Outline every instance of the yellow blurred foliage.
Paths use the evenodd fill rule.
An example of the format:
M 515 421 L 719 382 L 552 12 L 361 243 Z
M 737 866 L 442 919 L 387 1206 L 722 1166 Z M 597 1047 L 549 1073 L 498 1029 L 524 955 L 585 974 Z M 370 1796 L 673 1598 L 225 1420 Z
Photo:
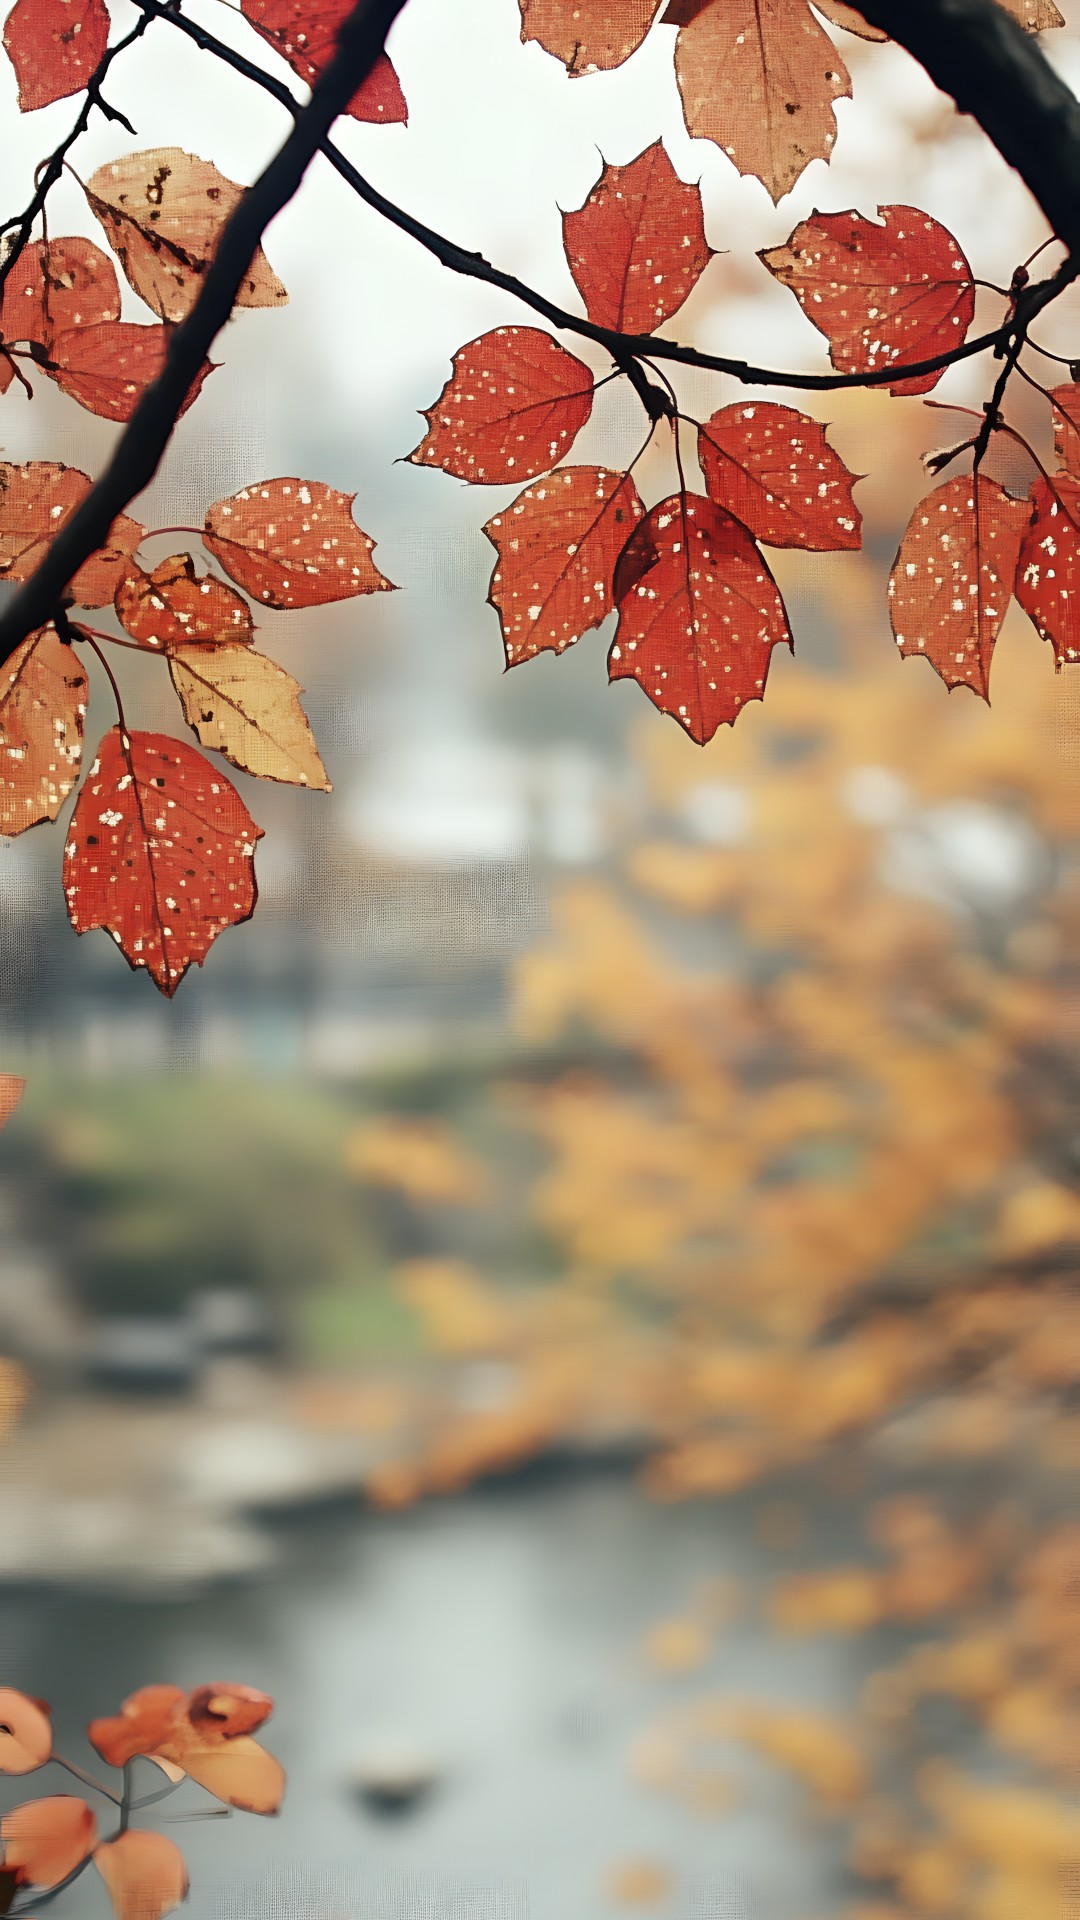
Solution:
M 466 1151 L 450 1130 L 436 1120 L 388 1116 L 354 1129 L 345 1145 L 347 1170 L 357 1179 L 368 1184 L 398 1191 L 409 1201 L 422 1205 L 474 1206 L 483 1202 L 489 1190 L 489 1177 L 485 1166 Z

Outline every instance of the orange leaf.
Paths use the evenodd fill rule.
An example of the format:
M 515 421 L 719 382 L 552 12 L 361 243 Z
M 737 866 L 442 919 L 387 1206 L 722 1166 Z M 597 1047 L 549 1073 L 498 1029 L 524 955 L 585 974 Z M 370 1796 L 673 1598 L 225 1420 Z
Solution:
M 69 591 L 77 603 L 84 607 L 95 608 L 111 604 L 121 582 L 127 574 L 134 556 L 145 537 L 145 527 L 123 513 L 114 522 L 109 534 L 107 545 L 85 562 L 71 581 Z
M 699 430 L 699 455 L 709 497 L 740 520 L 757 539 L 777 547 L 797 547 L 817 551 L 858 548 L 861 543 L 861 515 L 851 496 L 855 477 L 827 442 L 825 426 L 791 408 L 770 402 L 742 401 L 717 411 Z
M 86 474 L 58 463 L 33 461 L 20 466 L 0 461 L 0 577 L 23 582 L 35 570 L 55 535 L 82 500 L 92 484 Z M 121 514 L 110 529 L 109 544 L 88 560 L 74 578 L 70 590 L 83 606 L 98 606 L 112 599 L 113 587 L 102 591 L 119 569 L 129 564 L 128 554 L 137 547 L 145 532 L 136 522 Z
M 1018 561 L 1015 586 L 1016 599 L 1032 621 L 1041 637 L 1053 644 L 1057 667 L 1080 660 L 1080 481 L 1060 472 L 1051 484 L 1041 476 L 1036 479 L 1031 492 L 1032 517 L 1024 535 Z
M 257 897 L 253 861 L 255 845 L 261 833 L 234 788 L 204 757 L 182 742 L 149 732 L 125 734 L 115 727 L 105 736 L 76 806 L 63 862 L 69 917 L 77 933 L 100 927 L 110 931 L 132 968 L 146 968 L 162 993 L 171 996 L 192 963 L 201 963 L 220 932 L 251 917 Z
M 499 613 L 508 667 L 547 649 L 560 654 L 613 611 L 612 584 L 616 560 L 644 510 L 631 476 L 595 467 L 564 467 L 526 489 L 483 528 L 500 556 L 490 583 L 488 601 Z
M 52 1730 L 47 1708 L 41 1703 L 14 1689 L 0 1687 L 0 1774 L 21 1775 L 37 1769 L 50 1757 L 52 1750 Z
M 1029 501 L 1013 499 L 995 482 L 981 476 L 958 476 L 934 490 L 916 507 L 897 552 L 889 583 L 890 617 L 898 646 L 905 657 L 925 655 L 949 688 L 965 684 L 987 699 L 992 653 L 1010 601 L 1020 546 L 1031 512 Z
M 375 542 L 358 528 L 351 512 L 355 497 L 318 482 L 286 477 L 258 483 L 208 508 L 203 541 L 233 580 L 264 605 L 280 609 L 316 606 L 393 587 L 371 560 Z
M 25 1081 L 18 1076 L 7 1074 L 0 1074 L 0 1129 L 6 1124 L 20 1104 L 25 1088 Z
M 414 463 L 435 465 L 467 481 L 490 484 L 531 478 L 555 467 L 591 414 L 594 382 L 590 370 L 541 330 L 522 327 L 501 327 L 466 344 L 453 358 L 453 373 L 434 406 L 424 412 L 430 430 L 409 457 Z
M 110 1766 L 121 1767 L 136 1756 L 152 1754 L 169 1735 L 173 1720 L 186 1699 L 183 1690 L 177 1686 L 160 1684 L 141 1687 L 125 1699 L 118 1714 L 93 1720 L 87 1730 L 89 1741 Z
M 171 1747 L 166 1752 L 166 1758 L 176 1758 L 190 1778 L 221 1800 L 242 1810 L 265 1815 L 275 1814 L 279 1809 L 285 1788 L 285 1773 L 277 1759 L 250 1737 L 243 1735 L 219 1744 L 197 1747 L 181 1746 L 174 1755 Z
M 115 590 L 115 610 L 126 632 L 141 645 L 152 650 L 164 650 L 177 645 L 229 641 L 247 643 L 253 639 L 253 622 L 250 607 L 235 591 L 211 575 L 197 576 L 192 555 L 186 554 L 165 558 L 149 575 L 138 567 L 128 569 Z
M 20 111 L 27 112 L 83 90 L 106 50 L 110 21 L 105 0 L 17 0 L 5 23 L 4 42 L 18 79 Z
M 88 689 L 87 677 L 77 653 L 49 627 L 39 629 L 21 642 L 0 672 L 0 833 L 14 836 L 45 820 L 54 820 L 78 780 Z
M 567 260 L 591 321 L 630 334 L 651 332 L 680 308 L 713 256 L 705 237 L 700 188 L 680 180 L 659 140 L 625 166 L 604 166 L 600 179 L 580 209 L 563 215 L 563 239 Z
M 792 290 L 808 318 L 829 339 L 831 364 L 842 372 L 864 372 L 933 357 L 963 343 L 975 313 L 975 291 L 969 266 L 952 234 L 928 215 L 909 206 L 882 207 L 880 225 L 853 211 L 829 215 L 814 214 L 794 230 L 787 243 L 759 255 L 774 276 Z M 889 389 L 895 394 L 925 393 L 938 383 L 940 372 L 908 380 L 898 378 Z
M 3 1843 L 3 1861 L 6 1869 L 16 1869 L 21 1881 L 42 1888 L 51 1887 L 67 1877 L 94 1847 L 97 1835 L 96 1819 L 92 1810 L 82 1799 L 69 1795 L 56 1795 L 23 1804 L 6 1813 L 0 1823 L 0 1839 Z
M 812 0 L 816 10 L 833 24 L 866 40 L 878 43 L 887 42 L 888 36 L 884 31 L 869 24 L 855 6 L 846 4 L 846 0 Z
M 1061 465 L 1074 477 L 1080 477 L 1080 383 L 1066 383 L 1051 390 L 1048 396 L 1051 402 L 1056 454 Z
M 173 1841 L 156 1832 L 130 1829 L 100 1846 L 94 1856 L 94 1862 L 108 1890 L 117 1920 L 158 1920 L 181 1904 L 187 1895 L 189 1883 L 183 1856 Z
M 1064 17 L 1052 0 L 997 0 L 999 4 L 1026 30 L 1033 33 L 1064 26 Z
M 550 53 L 562 61 L 572 78 L 623 64 L 644 40 L 663 0 L 519 0 L 522 42 L 537 41 Z
M 144 392 L 162 370 L 172 329 L 163 325 L 141 325 L 120 321 L 71 329 L 53 338 L 47 371 L 62 390 L 91 412 L 109 421 L 128 422 Z M 206 361 L 190 388 L 180 413 L 186 412 L 196 398 L 212 364 Z
M 198 1741 L 204 1745 L 253 1733 L 271 1716 L 274 1704 L 272 1697 L 260 1690 L 238 1683 L 210 1683 L 194 1689 L 187 1697 L 185 1715 Z
M 334 51 L 339 31 L 351 10 L 350 0 L 240 0 L 243 15 L 308 85 L 312 85 Z M 367 81 L 359 88 L 347 110 L 357 120 L 370 122 L 407 123 L 407 108 L 398 77 L 386 54 L 381 55 Z
M 48 346 L 56 334 L 68 329 L 120 319 L 121 308 L 119 287 L 112 259 L 92 242 L 77 235 L 32 244 L 25 248 L 5 284 L 0 319 L 0 332 L 8 341 L 25 340 Z

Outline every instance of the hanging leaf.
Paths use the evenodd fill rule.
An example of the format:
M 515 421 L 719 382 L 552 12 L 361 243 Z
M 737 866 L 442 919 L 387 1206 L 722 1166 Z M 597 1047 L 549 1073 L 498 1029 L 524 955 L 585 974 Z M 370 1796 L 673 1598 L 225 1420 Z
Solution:
M 184 1716 L 196 1740 L 202 1744 L 212 1744 L 252 1733 L 265 1723 L 272 1713 L 274 1705 L 273 1698 L 261 1690 L 237 1683 L 209 1683 L 193 1689 L 185 1699 Z
M 763 697 L 772 649 L 778 642 L 793 646 L 782 599 L 761 553 L 739 521 L 702 496 L 679 493 L 653 508 L 634 531 L 615 569 L 614 592 L 620 619 L 609 657 L 609 679 L 635 678 L 659 710 L 673 716 L 700 745 L 708 742 L 721 724 L 732 724 L 747 702 Z
M 188 643 L 251 642 L 254 631 L 250 606 L 238 593 L 211 575 L 197 576 L 191 554 L 179 554 L 165 559 L 148 574 L 138 567 L 128 568 L 115 589 L 114 609 L 127 634 L 147 649 L 161 651 Z
M 822 551 L 860 548 L 861 515 L 851 496 L 856 478 L 827 442 L 825 426 L 791 408 L 770 402 L 744 401 L 719 410 L 698 430 L 699 455 L 709 497 L 736 517 L 758 539 L 769 545 Z
M 897 205 L 882 208 L 880 225 L 853 211 L 830 215 L 814 214 L 795 229 L 786 244 L 759 255 L 774 276 L 792 290 L 805 314 L 829 341 L 831 364 L 841 372 L 864 372 L 933 357 L 963 344 L 975 312 L 975 291 L 970 268 L 956 241 L 942 225 L 918 209 Z M 938 383 L 940 372 L 908 380 L 898 378 L 889 388 L 895 394 L 925 393 Z
M 70 584 L 69 592 L 76 603 L 86 608 L 96 608 L 112 604 L 121 581 L 130 569 L 133 559 L 146 535 L 145 527 L 123 513 L 113 524 L 108 537 L 108 544 L 84 563 Z
M 834 44 L 803 0 L 755 0 L 752 8 L 731 5 L 731 0 L 713 0 L 679 29 L 675 52 L 675 65 L 687 129 L 691 137 L 707 138 L 720 146 L 742 174 L 758 177 L 775 202 L 789 192 L 812 159 L 829 158 L 836 139 L 835 99 L 851 97 L 850 78 Z
M 87 676 L 73 647 L 62 643 L 52 625 L 30 634 L 16 649 L 0 671 L 0 833 L 13 837 L 41 822 L 55 819 L 78 779 L 88 692 Z
M 311 86 L 333 53 L 339 32 L 352 9 L 350 0 L 276 0 L 241 0 L 241 9 L 248 22 L 277 50 L 304 82 Z M 368 122 L 407 123 L 408 113 L 398 76 L 386 54 L 379 57 L 371 74 L 352 99 L 347 110 L 355 119 Z
M 612 584 L 616 561 L 644 510 L 631 476 L 595 467 L 563 467 L 524 490 L 509 506 L 491 518 L 483 529 L 499 554 L 492 577 L 487 600 L 499 613 L 508 667 L 546 650 L 561 653 L 613 611 Z
M 70 921 L 79 934 L 99 927 L 110 931 L 132 968 L 146 968 L 161 991 L 171 997 L 191 964 L 201 963 L 220 932 L 251 917 L 256 899 L 253 853 L 261 834 L 234 788 L 218 770 L 185 743 L 149 732 L 126 734 L 116 727 L 105 736 L 76 805 L 63 864 Z
M 434 406 L 425 412 L 430 430 L 409 457 L 414 463 L 434 465 L 467 481 L 490 484 L 531 478 L 557 465 L 591 414 L 594 382 L 590 369 L 541 330 L 522 327 L 501 327 L 464 345 L 453 358 L 453 373 Z
M 25 1090 L 25 1081 L 20 1077 L 8 1074 L 0 1074 L 0 1130 L 5 1126 L 19 1106 Z M 5 1770 L 0 1765 L 0 1772 Z
M 221 752 L 233 765 L 257 777 L 330 791 L 330 785 L 299 697 L 302 690 L 290 674 L 249 645 L 231 642 L 216 646 L 169 646 L 170 673 L 187 721 L 203 745 Z
M 56 1795 L 25 1803 L 9 1811 L 0 1821 L 4 1868 L 15 1871 L 21 1883 L 43 1888 L 53 1887 L 73 1871 L 94 1847 L 97 1835 L 96 1817 L 86 1802 L 72 1795 Z
M 48 1760 L 52 1752 L 52 1731 L 47 1705 L 12 1688 L 0 1688 L 0 1774 L 21 1775 L 37 1769 Z
M 680 308 L 713 256 L 705 237 L 700 188 L 680 180 L 659 140 L 625 166 L 604 165 L 600 179 L 580 209 L 563 215 L 563 240 L 567 260 L 590 319 L 599 325 L 630 333 L 650 333 Z
M 845 4 L 845 0 L 813 0 L 815 10 L 834 25 L 872 42 L 885 43 L 889 36 L 882 30 L 871 25 L 854 5 Z
M 936 488 L 916 507 L 897 552 L 889 584 L 890 618 L 897 643 L 904 657 L 926 656 L 949 688 L 965 684 L 986 699 L 993 650 L 1010 602 L 1020 547 L 1031 510 L 1029 501 L 1012 499 L 998 484 L 982 476 L 961 475 Z
M 98 168 L 86 185 L 86 196 L 133 288 L 162 321 L 178 323 L 186 317 L 198 297 L 222 229 L 246 191 L 209 162 L 170 146 L 131 154 Z M 259 247 L 252 261 L 235 304 L 242 307 L 281 306 L 289 297 Z
M 81 471 L 58 463 L 32 461 L 22 466 L 0 461 L 0 577 L 19 582 L 30 578 L 56 534 L 90 489 L 90 478 Z M 89 607 L 106 604 L 112 597 L 117 569 L 130 565 L 129 554 L 136 549 L 145 531 L 126 515 L 120 515 L 110 530 L 108 544 L 86 562 L 72 582 L 71 593 L 80 604 Z
M 280 1806 L 285 1786 L 285 1774 L 279 1762 L 255 1740 L 241 1736 L 218 1745 L 184 1748 L 179 1760 L 188 1776 L 224 1802 L 244 1811 L 265 1815 L 275 1814 Z
M 1069 382 L 1052 389 L 1048 396 L 1051 402 L 1056 456 L 1061 466 L 1072 476 L 1080 476 L 1080 383 Z
M 617 67 L 624 63 L 643 41 L 659 11 L 663 0 L 519 0 L 522 42 L 536 41 L 562 62 L 572 77 Z
M 189 1882 L 183 1855 L 173 1841 L 157 1832 L 129 1829 L 113 1840 L 99 1846 L 94 1856 L 94 1862 L 108 1890 L 116 1920 L 160 1920 L 183 1902 L 188 1892 Z
M 119 1768 L 138 1755 L 150 1755 L 168 1738 L 174 1717 L 187 1698 L 182 1688 L 171 1685 L 149 1685 L 138 1689 L 125 1699 L 118 1714 L 99 1718 L 89 1722 L 87 1733 L 90 1743 L 109 1765 Z
M 998 0 L 998 4 L 1019 24 L 1032 34 L 1051 29 L 1063 27 L 1065 23 L 1064 17 L 1052 0 Z
M 83 91 L 106 50 L 110 23 L 105 0 L 16 0 L 4 27 L 4 45 L 14 67 L 19 86 L 18 105 L 23 113 Z
M 48 348 L 56 335 L 70 329 L 119 320 L 121 311 L 119 284 L 111 258 L 92 242 L 77 235 L 32 243 L 24 249 L 4 285 L 0 319 L 0 334 L 9 341 L 26 340 Z
M 1015 583 L 1016 598 L 1033 623 L 1042 639 L 1052 642 L 1057 667 L 1080 660 L 1080 480 L 1059 472 L 1052 484 L 1040 475 L 1031 490 L 1031 515 L 1020 550 Z
M 172 328 L 161 325 L 139 325 L 127 322 L 112 322 L 70 330 L 53 338 L 47 371 L 61 389 L 98 417 L 118 422 L 128 422 L 145 389 L 158 377 L 164 363 Z M 188 410 L 213 366 L 207 360 L 191 386 L 178 417 Z
M 278 609 L 317 606 L 373 592 L 394 590 L 372 560 L 375 542 L 357 526 L 351 512 L 355 498 L 319 482 L 287 477 L 263 481 L 209 507 L 203 536 L 207 548 L 233 580 L 261 604 Z

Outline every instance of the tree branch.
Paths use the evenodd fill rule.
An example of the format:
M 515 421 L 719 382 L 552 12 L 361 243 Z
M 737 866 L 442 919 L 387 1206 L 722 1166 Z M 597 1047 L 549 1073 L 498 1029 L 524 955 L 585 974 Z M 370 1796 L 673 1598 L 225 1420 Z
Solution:
M 309 103 L 297 112 L 291 134 L 254 186 L 245 193 L 227 222 L 195 305 L 171 338 L 162 372 L 144 393 L 106 468 L 52 543 L 40 564 L 0 616 L 0 661 L 7 659 L 24 638 L 51 617 L 69 583 L 84 561 L 103 544 L 114 520 L 154 476 L 189 391 L 220 329 L 227 321 L 266 227 L 297 190 L 308 166 L 334 122 L 375 65 L 390 27 L 406 0 L 358 0 L 341 31 L 335 54 L 316 82 Z

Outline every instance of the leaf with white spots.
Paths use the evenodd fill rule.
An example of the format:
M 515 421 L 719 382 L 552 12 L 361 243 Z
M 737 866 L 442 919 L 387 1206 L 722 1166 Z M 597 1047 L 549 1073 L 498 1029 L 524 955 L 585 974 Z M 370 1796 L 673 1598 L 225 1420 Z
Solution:
M 592 412 L 594 381 L 590 369 L 540 329 L 502 326 L 466 344 L 454 355 L 452 375 L 432 409 L 424 411 L 430 430 L 409 457 L 414 463 L 433 465 L 470 482 L 488 484 L 527 480 L 552 469 L 563 457 Z
M 50 365 L 45 369 L 60 388 L 95 416 L 126 424 L 147 387 L 155 381 L 163 368 L 172 328 L 162 325 L 143 325 L 120 321 L 69 329 L 55 336 L 50 348 Z M 206 360 L 188 392 L 179 414 L 186 412 L 196 398 L 212 364 Z
M 88 688 L 86 673 L 73 646 L 62 643 L 52 625 L 38 630 L 22 641 L 0 671 L 0 834 L 14 836 L 45 820 L 54 820 L 78 780 Z
M 120 287 L 111 258 L 92 242 L 78 235 L 35 242 L 24 249 L 4 284 L 0 318 L 0 332 L 7 341 L 32 341 L 48 348 L 56 335 L 67 330 L 121 319 Z
M 262 605 L 278 609 L 316 606 L 374 592 L 393 590 L 393 585 L 373 563 L 374 541 L 358 527 L 351 513 L 355 497 L 318 482 L 286 477 L 259 482 L 209 507 L 203 538 L 208 549 L 234 581 Z
M 713 256 L 705 237 L 700 187 L 680 180 L 661 142 L 657 141 L 625 166 L 606 165 L 581 209 L 563 214 L 563 239 L 567 260 L 590 319 L 597 324 L 628 333 L 650 333 L 679 310 Z
M 1020 25 L 1027 31 L 1033 33 L 1063 27 L 1066 21 L 1053 0 L 998 0 L 998 4 Z
M 261 36 L 276 49 L 305 83 L 312 85 L 335 51 L 338 35 L 352 8 L 352 0 L 241 0 L 241 12 Z M 388 56 L 381 54 L 368 78 L 356 92 L 346 112 L 362 122 L 406 124 L 408 117 L 406 103 L 396 72 Z
M 19 87 L 18 104 L 23 113 L 83 91 L 106 50 L 110 25 L 106 0 L 17 0 L 6 19 L 3 42 L 15 69 Z
M 905 657 L 925 656 L 949 688 L 966 685 L 986 699 L 993 651 L 1010 602 L 1018 555 L 1030 512 L 1030 502 L 1012 498 L 995 482 L 983 476 L 960 475 L 933 490 L 916 507 L 900 545 L 889 581 L 890 618 L 898 647 Z
M 508 667 L 515 665 L 545 650 L 562 653 L 588 630 L 599 625 L 613 608 L 612 584 L 616 562 L 628 538 L 645 511 L 631 476 L 591 466 L 566 466 L 529 486 L 483 528 L 499 554 L 487 598 L 500 617 Z
M 31 576 L 58 532 L 89 491 L 91 481 L 85 473 L 57 462 L 33 461 L 21 465 L 0 461 L 0 578 L 22 583 Z M 130 563 L 129 557 L 143 536 L 143 529 L 126 515 L 119 516 L 110 530 L 108 545 L 83 564 L 71 585 L 72 595 L 84 606 L 102 605 L 112 598 L 114 570 Z
M 622 65 L 644 40 L 662 4 L 662 0 L 519 0 L 522 42 L 536 41 L 562 62 L 571 78 Z
M 1071 382 L 1060 385 L 1049 392 L 1054 430 L 1055 451 L 1060 465 L 1074 477 L 1080 477 L 1080 383 Z
M 216 645 L 169 646 L 169 670 L 187 721 L 203 745 L 221 752 L 235 766 L 256 777 L 329 791 L 330 785 L 299 697 L 302 689 L 285 670 L 244 642 Z
M 709 498 L 739 519 L 756 538 L 768 545 L 822 551 L 860 548 L 862 516 L 851 495 L 855 477 L 829 444 L 823 424 L 791 408 L 771 402 L 742 401 L 717 411 L 699 428 L 698 449 Z
M 786 243 L 759 256 L 776 278 L 791 289 L 807 317 L 829 340 L 831 362 L 838 371 L 859 373 L 919 362 L 961 346 L 975 314 L 975 290 L 970 267 L 952 234 L 928 214 L 903 204 L 880 208 L 880 224 L 852 211 L 828 215 L 816 213 L 797 227 Z M 922 394 L 935 386 L 942 374 L 933 372 L 911 379 L 898 378 L 889 385 L 894 394 Z
M 1080 480 L 1059 472 L 1051 483 L 1041 476 L 1035 480 L 1030 497 L 1031 517 L 1022 542 L 1016 572 L 1015 591 L 1018 602 L 1031 619 L 1042 639 L 1052 642 L 1058 667 L 1080 661 Z
M 614 590 L 620 618 L 609 658 L 609 679 L 635 678 L 659 710 L 674 717 L 699 744 L 705 744 L 722 724 L 732 724 L 748 702 L 762 698 L 774 645 L 793 645 L 783 601 L 762 554 L 743 525 L 706 497 L 681 492 L 653 508 L 635 529 L 616 566 Z
M 191 554 L 179 554 L 165 559 L 148 574 L 138 567 L 129 568 L 116 587 L 114 603 L 117 616 L 130 637 L 149 650 L 161 651 L 189 643 L 250 642 L 254 636 L 250 605 L 231 588 L 211 575 L 197 576 Z
M 69 916 L 77 934 L 101 927 L 110 932 L 133 969 L 145 968 L 164 995 L 173 996 L 189 966 L 201 963 L 220 932 L 251 917 L 257 897 L 253 855 L 261 833 L 235 789 L 219 770 L 186 743 L 153 732 L 124 733 L 118 726 L 105 735 L 76 804 L 64 858 L 64 880 Z

